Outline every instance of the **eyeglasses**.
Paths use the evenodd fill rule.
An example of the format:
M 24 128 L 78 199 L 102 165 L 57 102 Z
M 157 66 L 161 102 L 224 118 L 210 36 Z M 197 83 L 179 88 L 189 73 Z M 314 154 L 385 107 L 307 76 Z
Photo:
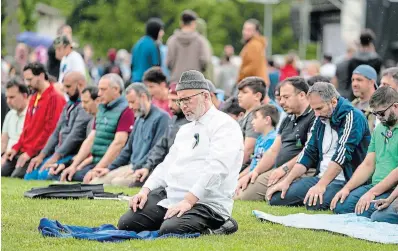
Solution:
M 175 102 L 178 106 L 187 105 L 191 102 L 192 98 L 196 96 L 204 93 L 205 92 L 202 92 L 195 94 L 187 97 L 175 100 Z
M 383 117 L 385 116 L 385 112 L 395 104 L 397 103 L 392 103 L 392 104 L 385 109 L 386 110 L 380 111 L 373 111 L 372 114 L 376 116 Z

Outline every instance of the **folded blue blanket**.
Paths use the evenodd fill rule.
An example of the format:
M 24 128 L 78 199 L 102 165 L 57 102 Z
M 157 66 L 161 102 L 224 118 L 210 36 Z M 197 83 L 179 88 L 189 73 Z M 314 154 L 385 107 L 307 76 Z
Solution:
M 101 242 L 118 242 L 131 239 L 147 240 L 151 240 L 159 238 L 166 238 L 170 237 L 183 238 L 194 238 L 199 236 L 199 233 L 191 234 L 168 234 L 160 236 L 158 231 L 145 231 L 138 233 L 131 231 L 119 230 L 114 226 L 110 224 L 105 224 L 98 227 L 93 228 L 81 226 L 64 225 L 57 221 L 50 220 L 46 218 L 42 218 L 39 225 L 38 229 L 44 237 L 72 238 L 89 240 L 93 240 Z

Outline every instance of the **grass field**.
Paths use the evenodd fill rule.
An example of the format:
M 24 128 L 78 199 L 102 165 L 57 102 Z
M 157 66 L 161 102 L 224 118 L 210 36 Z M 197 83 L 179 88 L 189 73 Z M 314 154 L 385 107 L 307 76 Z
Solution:
M 1 192 L 2 212 L 1 250 L 52 250 L 172 250 L 176 251 L 183 250 L 195 251 L 200 250 L 307 250 L 315 251 L 326 250 L 367 250 L 371 251 L 380 250 L 398 250 L 397 246 L 377 244 L 326 232 L 296 229 L 284 227 L 280 225 L 259 222 L 251 214 L 252 209 L 256 209 L 277 215 L 286 215 L 290 213 L 306 212 L 303 208 L 292 208 L 272 207 L 260 202 L 237 202 L 234 209 L 233 216 L 239 223 L 239 231 L 235 234 L 228 236 L 204 236 L 197 239 L 167 239 L 152 241 L 140 241 L 136 240 L 119 243 L 103 243 L 70 239 L 43 238 L 37 229 L 40 219 L 44 217 L 60 221 L 65 224 L 91 226 L 98 226 L 105 223 L 116 224 L 118 219 L 127 209 L 127 202 L 115 201 L 91 200 L 42 200 L 23 198 L 23 192 L 33 187 L 45 186 L 50 182 L 33 181 L 29 182 L 21 180 L 2 178 Z M 133 194 L 136 190 L 113 187 L 105 190 L 112 192 L 123 192 L 127 194 Z

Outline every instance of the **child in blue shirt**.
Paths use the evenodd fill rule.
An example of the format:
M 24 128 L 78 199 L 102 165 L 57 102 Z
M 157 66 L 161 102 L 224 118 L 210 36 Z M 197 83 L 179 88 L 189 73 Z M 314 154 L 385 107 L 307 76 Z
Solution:
M 267 104 L 259 107 L 253 110 L 253 117 L 252 124 L 254 131 L 261 134 L 256 140 L 255 147 L 250 166 L 250 172 L 254 170 L 258 162 L 262 157 L 263 153 L 269 149 L 273 143 L 277 135 L 275 128 L 279 122 L 280 115 L 278 109 L 273 105 Z

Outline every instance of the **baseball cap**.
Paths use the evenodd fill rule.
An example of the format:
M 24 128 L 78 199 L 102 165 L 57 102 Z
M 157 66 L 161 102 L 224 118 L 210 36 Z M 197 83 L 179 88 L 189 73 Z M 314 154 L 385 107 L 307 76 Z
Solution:
M 375 82 L 374 86 L 375 86 L 376 90 L 378 88 L 377 81 L 377 74 L 376 70 L 372 67 L 368 65 L 362 64 L 363 65 L 359 65 L 353 72 L 353 74 L 358 74 L 363 76 L 370 80 L 374 80 Z
M 364 65 L 359 65 L 353 72 L 353 74 L 358 74 L 363 76 L 371 80 L 377 81 L 377 75 L 376 70 L 372 67 L 368 65 L 366 65 L 362 64 Z

